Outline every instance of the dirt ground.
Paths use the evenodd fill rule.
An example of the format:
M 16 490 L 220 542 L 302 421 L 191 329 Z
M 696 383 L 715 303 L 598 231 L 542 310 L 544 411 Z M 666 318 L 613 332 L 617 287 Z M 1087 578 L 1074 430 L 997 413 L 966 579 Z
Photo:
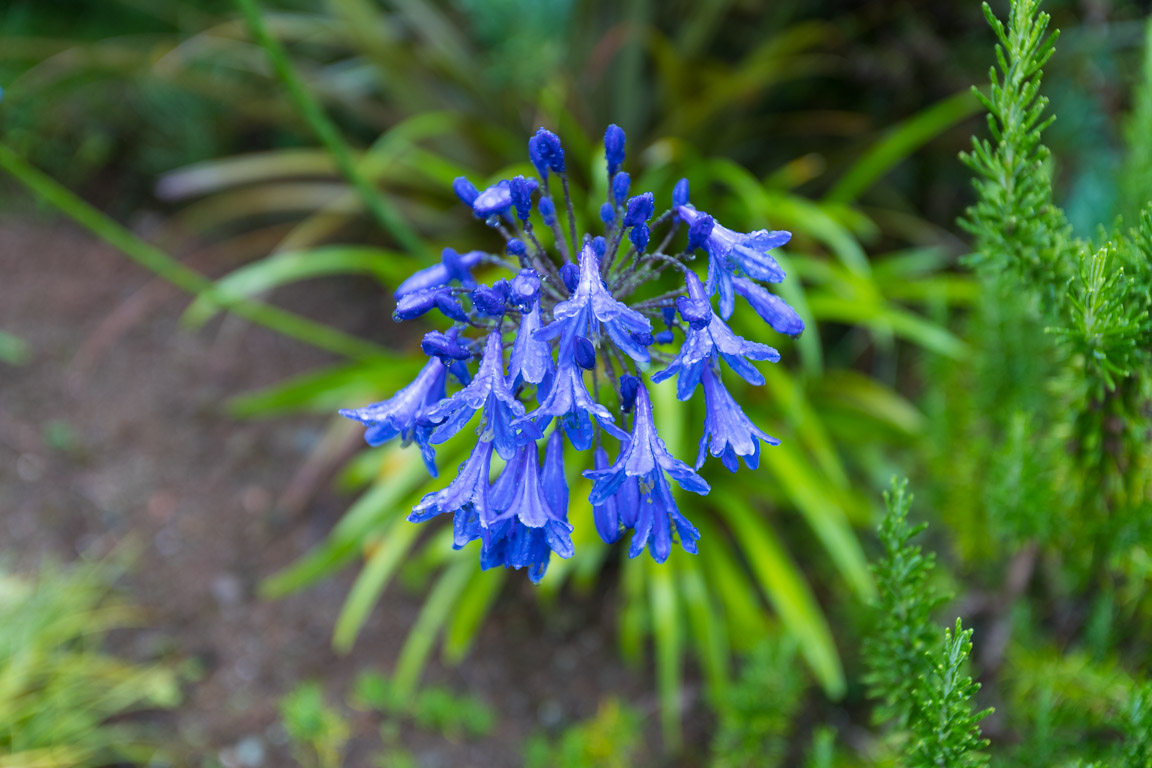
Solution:
M 221 407 L 227 399 L 332 361 L 328 355 L 237 320 L 219 321 L 192 335 L 177 324 L 187 300 L 114 251 L 63 222 L 0 218 L 0 327 L 29 343 L 30 359 L 21 367 L 0 366 L 0 554 L 27 567 L 48 554 L 68 560 L 81 552 L 103 552 L 127 537 L 140 541 L 143 551 L 125 586 L 149 614 L 150 627 L 132 639 L 125 652 L 198 661 L 204 674 L 187 685 L 185 705 L 156 722 L 201 765 L 292 766 L 277 718 L 277 700 L 302 680 L 321 680 L 330 698 L 342 702 L 359 670 L 390 670 L 421 601 L 396 584 L 385 593 L 351 654 L 339 657 L 330 649 L 330 634 L 354 570 L 290 598 L 268 603 L 255 594 L 261 580 L 292 562 L 323 538 L 351 502 L 323 484 L 308 503 L 286 518 L 276 503 L 323 432 L 322 416 L 236 422 Z M 621 695 L 655 718 L 650 673 L 623 668 L 616 655 L 610 600 L 566 595 L 554 608 L 541 608 L 525 578 L 512 578 L 465 664 L 450 670 L 434 659 L 424 678 L 480 697 L 496 711 L 497 728 L 489 738 L 453 742 L 406 723 L 400 741 L 426 767 L 520 765 L 520 744 L 531 733 L 591 717 L 604 696 Z M 333 279 L 278 292 L 276 303 L 380 341 L 395 331 L 378 290 L 368 282 Z M 356 731 L 346 766 L 368 766 L 379 747 L 379 717 L 348 711 Z M 208 259 L 201 267 L 212 274 L 224 268 Z

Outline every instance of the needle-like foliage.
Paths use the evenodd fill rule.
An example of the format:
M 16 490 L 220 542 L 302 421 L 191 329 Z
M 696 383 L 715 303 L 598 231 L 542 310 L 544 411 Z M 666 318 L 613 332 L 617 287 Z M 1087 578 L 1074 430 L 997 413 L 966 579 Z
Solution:
M 873 607 L 874 625 L 864 641 L 862 651 L 868 670 L 864 678 L 870 696 L 879 702 L 874 714 L 878 722 L 892 721 L 898 727 L 905 727 L 912 713 L 913 693 L 919 679 L 931 669 L 926 654 L 935 648 L 939 641 L 938 628 L 932 623 L 932 614 L 943 601 L 928 582 L 935 565 L 934 553 L 922 553 L 920 546 L 910 542 L 927 524 L 910 525 L 906 517 L 913 497 L 907 491 L 907 480 L 893 480 L 891 491 L 884 494 L 886 513 L 877 531 L 885 553 L 873 566 L 879 597 Z

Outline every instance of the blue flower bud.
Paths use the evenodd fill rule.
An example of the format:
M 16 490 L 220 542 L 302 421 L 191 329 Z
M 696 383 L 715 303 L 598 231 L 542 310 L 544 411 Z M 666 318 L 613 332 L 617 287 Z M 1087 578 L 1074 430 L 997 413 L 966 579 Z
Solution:
M 537 301 L 541 284 L 536 272 L 531 269 L 522 269 L 511 282 L 510 301 L 522 310 L 528 310 Z
M 409 320 L 421 316 L 436 306 L 437 299 L 448 291 L 442 287 L 414 291 L 398 297 L 396 309 L 393 314 L 393 319 L 397 321 Z
M 691 328 L 699 331 L 710 324 L 712 316 L 711 306 L 706 300 L 684 296 L 677 297 L 676 303 L 681 315 Z
M 606 158 L 609 176 L 614 175 L 625 160 L 625 149 L 626 137 L 624 131 L 617 125 L 611 123 L 606 130 L 604 138 Z
M 612 204 L 606 202 L 601 205 L 600 212 L 600 218 L 606 225 L 612 223 L 615 218 L 615 210 Z
M 672 206 L 675 208 L 689 203 L 689 179 L 683 178 L 678 181 L 674 187 L 672 195 Z
M 540 199 L 537 207 L 545 224 L 549 226 L 555 225 L 556 221 L 556 212 L 553 200 L 549 197 L 544 197 Z
M 531 211 L 532 203 L 531 195 L 538 187 L 536 180 L 519 175 L 511 180 L 510 191 L 512 203 L 515 207 L 518 218 L 522 221 L 527 221 Z
M 640 384 L 640 380 L 636 376 L 628 375 L 622 375 L 619 381 L 621 401 L 622 409 L 626 412 L 631 412 L 635 404 Z
M 477 196 L 472 205 L 477 216 L 483 218 L 503 214 L 512 206 L 511 184 L 505 179 L 497 184 L 487 188 Z
M 471 207 L 479 194 L 477 189 L 466 177 L 457 177 L 452 184 L 453 190 L 459 199 L 466 205 Z
M 511 238 L 506 245 L 506 252 L 510 255 L 519 257 L 520 256 L 526 254 L 527 250 L 525 243 L 523 241 L 516 238 Z
M 565 170 L 564 153 L 559 138 L 553 133 L 541 127 L 529 141 L 529 155 L 542 180 L 547 180 L 549 170 L 562 174 Z
M 623 221 L 625 226 L 632 227 L 646 222 L 652 218 L 654 211 L 654 196 L 652 192 L 648 192 L 631 198 L 627 201 L 627 209 Z
M 574 292 L 579 284 L 580 272 L 579 268 L 575 263 L 568 262 L 561 266 L 559 272 L 561 278 L 569 292 Z
M 586 338 L 582 337 L 576 337 L 574 341 L 574 357 L 577 364 L 582 368 L 589 370 L 595 369 L 596 364 L 596 356 L 595 349 L 591 342 Z
M 605 255 L 607 244 L 605 238 L 602 236 L 597 236 L 592 239 L 591 244 L 593 250 L 596 255 L 601 258 Z
M 654 337 L 652 333 L 645 331 L 634 331 L 629 333 L 632 340 L 643 346 L 651 346 L 654 342 Z
M 421 348 L 427 355 L 438 358 L 446 365 L 450 365 L 457 361 L 468 361 L 472 354 L 463 346 L 457 342 L 455 335 L 451 335 L 438 331 L 427 332 L 421 343 Z
M 475 308 L 480 314 L 492 317 L 503 316 L 509 295 L 510 288 L 507 279 L 501 279 L 490 287 L 486 285 L 480 285 L 472 292 L 471 297 Z
M 461 322 L 469 322 L 469 317 L 456 299 L 446 292 L 442 292 L 435 298 L 435 305 L 446 317 Z
M 612 192 L 614 200 L 617 205 L 623 204 L 628 195 L 630 187 L 630 175 L 625 172 L 619 172 L 612 178 Z
M 665 324 L 670 328 L 672 327 L 675 321 L 676 311 L 674 307 L 662 307 L 662 313 Z
M 671 344 L 674 340 L 674 335 L 672 331 L 667 329 L 659 332 L 654 335 L 654 342 L 657 344 Z
M 650 232 L 648 226 L 643 222 L 632 227 L 629 233 L 629 239 L 638 252 L 644 252 L 649 242 L 650 236 Z
M 714 222 L 711 216 L 706 214 L 702 214 L 692 222 L 689 228 L 688 239 L 688 249 L 693 250 L 702 246 L 711 234 L 714 227 Z

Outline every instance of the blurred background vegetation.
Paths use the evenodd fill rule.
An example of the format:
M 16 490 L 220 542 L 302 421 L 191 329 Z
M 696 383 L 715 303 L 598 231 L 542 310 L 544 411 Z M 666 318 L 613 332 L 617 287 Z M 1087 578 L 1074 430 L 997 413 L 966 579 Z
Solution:
M 986 131 L 972 83 L 985 90 L 994 39 L 977 3 L 525 0 L 129 0 L 52 3 L 12 0 L 0 12 L 0 164 L 83 225 L 195 295 L 183 318 L 195 330 L 227 310 L 334 352 L 333 365 L 229 402 L 237 418 L 323 413 L 388 396 L 415 373 L 421 328 L 397 329 L 388 317 L 390 287 L 446 247 L 483 247 L 487 233 L 458 207 L 448 185 L 457 174 L 492 181 L 524 167 L 526 136 L 543 123 L 563 138 L 579 201 L 602 198 L 599 136 L 610 121 L 626 128 L 633 181 L 665 200 L 681 175 L 692 179 L 693 200 L 734 230 L 791 229 L 783 291 L 808 326 L 759 388 L 738 393 L 754 420 L 782 440 L 757 471 L 716 478 L 710 497 L 681 501 L 708 541 L 698 558 L 678 552 L 662 567 L 598 543 L 588 510 L 573 504 L 578 557 L 553 564 L 529 611 L 551 612 L 560 598 L 603 602 L 626 660 L 649 673 L 659 701 L 649 713 L 607 697 L 593 719 L 563 734 L 541 734 L 524 747 L 527 765 L 812 765 L 893 764 L 893 729 L 868 736 L 867 661 L 859 646 L 885 585 L 867 566 L 890 477 L 910 475 L 941 566 L 929 576 L 954 598 L 930 605 L 923 636 L 940 638 L 957 613 L 975 628 L 975 671 L 998 712 L 983 724 L 1003 765 L 1050 766 L 1104 758 L 1120 739 L 1121 712 L 1148 661 L 1130 639 L 1148 635 L 1147 462 L 1135 461 L 1128 524 L 1101 527 L 1088 509 L 1101 489 L 1052 480 L 1063 471 L 1113 487 L 1116 479 L 1067 460 L 1078 429 L 1098 436 L 1106 420 L 1068 423 L 1056 411 L 1092 414 L 1099 404 L 1060 385 L 1073 357 L 1043 330 L 1059 321 L 1037 310 L 1053 293 L 1017 303 L 1019 287 L 961 261 L 975 245 L 955 223 L 974 200 L 970 171 L 956 157 Z M 374 710 L 384 713 L 385 765 L 407 765 L 396 731 L 416 724 L 484 738 L 492 725 L 447 724 L 434 712 L 464 706 L 419 688 L 423 670 L 438 645 L 445 664 L 461 664 L 495 601 L 520 599 L 516 573 L 480 572 L 474 556 L 452 552 L 446 530 L 427 533 L 402 521 L 405 509 L 430 489 L 418 458 L 393 446 L 355 452 L 360 436 L 334 418 L 308 463 L 334 469 L 350 509 L 322 543 L 262 585 L 268 600 L 311 586 L 352 565 L 359 573 L 332 634 L 335 649 L 347 652 L 386 587 L 427 595 L 391 675 L 376 680 Z M 1057 121 L 1045 134 L 1053 192 L 1070 234 L 1104 244 L 1107 232 L 1133 226 L 1150 195 L 1152 96 L 1144 88 L 1145 24 L 1139 3 L 1053 2 L 1046 6 L 1063 34 L 1044 81 Z M 280 286 L 347 274 L 371 282 L 380 300 L 379 323 L 352 337 L 274 308 Z M 301 764 L 338 765 L 348 726 L 317 687 L 301 687 L 281 705 Z M 229 254 L 206 275 L 191 274 L 163 250 L 193 239 Z M 1149 413 L 1146 371 L 1118 410 L 1138 444 Z M 657 402 L 658 426 L 676 455 L 686 455 L 696 436 Z M 707 736 L 681 734 L 684 712 L 707 718 Z M 0 332 L 0 360 L 19 361 L 21 341 Z M 654 719 L 666 757 L 637 746 Z M 454 467 L 463 442 L 445 445 L 440 466 Z M 9 186 L 3 203 L 20 211 L 28 198 Z M 757 338 L 758 325 L 736 315 L 735 331 Z M 24 165 L 25 160 L 75 193 L 74 197 Z M 583 479 L 571 476 L 574 500 L 587 493 Z M 143 219 L 163 224 L 139 238 Z

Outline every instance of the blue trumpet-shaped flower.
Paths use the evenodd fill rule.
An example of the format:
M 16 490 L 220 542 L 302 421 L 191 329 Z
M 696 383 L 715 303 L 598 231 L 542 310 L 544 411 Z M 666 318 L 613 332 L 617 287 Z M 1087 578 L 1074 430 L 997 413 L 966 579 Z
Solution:
M 485 255 L 483 251 L 472 251 L 462 255 L 449 247 L 442 251 L 441 263 L 417 271 L 404 281 L 395 291 L 394 297 L 398 300 L 410 294 L 446 285 L 454 280 L 458 282 L 465 288 L 470 289 L 475 286 L 470 270 L 478 264 Z
M 484 409 L 480 431 L 480 440 L 493 442 L 498 453 L 507 460 L 513 456 L 518 445 L 527 440 L 533 440 L 541 435 L 532 424 L 513 425 L 513 420 L 524 414 L 524 407 L 516 398 L 504 377 L 503 352 L 499 334 L 494 333 L 489 335 L 479 370 L 470 384 L 460 391 L 427 410 L 424 418 L 439 425 L 431 435 L 430 441 L 436 445 L 451 438 L 469 421 L 477 410 Z
M 721 297 L 721 315 L 726 319 L 731 316 L 734 306 L 731 276 L 736 270 L 755 279 L 771 282 L 781 282 L 785 277 L 785 273 L 768 251 L 785 244 L 791 239 L 791 232 L 760 230 L 749 233 L 739 233 L 712 222 L 710 217 L 689 205 L 681 205 L 674 210 L 691 228 L 697 221 L 711 223 L 706 234 L 690 237 L 689 248 L 702 247 L 710 257 L 708 286 L 709 294 L 719 292 Z
M 340 415 L 366 424 L 365 439 L 369 445 L 378 446 L 399 435 L 405 445 L 413 441 L 419 446 L 425 465 L 432 476 L 437 476 L 434 450 L 430 444 L 430 437 L 435 427 L 422 416 L 426 411 L 445 397 L 447 368 L 437 358 L 431 358 L 412 382 L 387 400 L 356 409 L 340 409 Z
M 540 469 L 535 442 L 522 446 L 492 487 L 488 498 L 490 518 L 481 518 L 481 524 L 490 531 L 483 547 L 485 551 L 483 561 L 488 567 L 498 564 L 515 568 L 527 567 L 532 582 L 539 582 L 545 573 L 552 551 L 563 558 L 571 557 L 575 550 L 571 540 L 572 527 L 567 521 L 567 491 L 563 466 L 563 442 L 559 432 L 554 430 L 546 445 L 544 467 Z
M 632 432 L 613 465 L 606 469 L 584 471 L 584 476 L 594 481 L 594 486 L 588 500 L 594 505 L 602 503 L 617 492 L 626 479 L 630 477 L 640 479 L 641 487 L 652 487 L 656 480 L 656 476 L 666 474 L 678 483 L 683 489 L 703 495 L 709 493 L 710 487 L 693 469 L 683 462 L 671 456 L 662 439 L 658 436 L 654 423 L 651 402 L 646 388 L 640 383 L 637 394 Z
M 533 302 L 531 310 L 522 312 L 519 330 L 513 345 L 508 374 L 510 385 L 513 390 L 522 382 L 538 385 L 550 378 L 555 370 L 555 366 L 550 345 L 545 341 L 536 338 L 535 333 L 541 326 L 541 314 L 538 302 Z
M 593 505 L 593 518 L 598 533 L 607 544 L 615 543 L 621 536 L 624 529 L 634 528 L 639 507 L 640 493 L 638 479 L 626 477 L 616 492 L 599 503 Z M 606 452 L 603 447 L 597 446 L 594 457 L 594 469 L 602 471 L 608 469 L 610 465 Z
M 695 390 L 705 367 L 713 357 L 719 356 L 739 375 L 751 384 L 759 385 L 765 383 L 762 375 L 748 360 L 777 362 L 780 358 L 778 351 L 767 345 L 750 341 L 736 335 L 719 316 L 712 312 L 708 303 L 706 291 L 695 274 L 688 271 L 685 278 L 689 296 L 680 302 L 681 315 L 688 324 L 685 340 L 679 352 L 668 367 L 653 376 L 652 381 L 659 383 L 677 374 L 677 395 L 680 400 L 687 400 Z
M 629 557 L 637 557 L 646 547 L 657 564 L 665 562 L 671 552 L 673 527 L 683 549 L 690 554 L 696 554 L 700 533 L 680 512 L 674 500 L 669 486 L 664 476 L 658 473 L 653 478 L 651 487 L 642 494 L 635 515 L 635 520 L 630 527 L 634 530 L 629 549 Z
M 467 460 L 461 464 L 457 477 L 445 489 L 426 494 L 407 517 L 410 522 L 419 523 L 441 514 L 450 513 L 454 514 L 454 547 L 459 548 L 480 536 L 479 521 L 492 515 L 488 508 L 490 463 L 493 445 L 490 441 L 481 441 L 476 444 Z
M 733 282 L 737 294 L 743 296 L 756 313 L 777 332 L 792 336 L 797 336 L 804 331 L 804 323 L 795 310 L 782 299 L 752 281 L 742 278 L 735 278 Z
M 606 407 L 596 402 L 587 391 L 583 379 L 583 371 L 577 363 L 574 348 L 576 340 L 574 336 L 569 342 L 569 347 L 561 349 L 560 360 L 550 387 L 537 409 L 513 422 L 514 426 L 527 422 L 537 422 L 540 429 L 544 429 L 551 418 L 559 418 L 567 437 L 578 450 L 586 450 L 592 445 L 593 429 L 592 416 L 601 428 L 618 438 L 626 438 L 627 434 L 613 424 L 613 417 Z
M 651 334 L 652 322 L 639 312 L 628 307 L 613 297 L 601 279 L 599 260 L 590 242 L 580 253 L 579 280 L 570 299 L 556 305 L 553 311 L 553 322 L 536 333 L 542 339 L 560 338 L 561 358 L 571 339 L 578 335 L 598 341 L 601 324 L 618 348 L 638 362 L 649 362 L 648 348 L 635 338 L 632 334 Z
M 743 457 L 748 469 L 756 469 L 759 463 L 760 441 L 777 446 L 780 441 L 769 435 L 752 423 L 724 386 L 717 372 L 707 365 L 703 374 L 703 385 L 705 396 L 706 412 L 703 435 L 700 440 L 696 468 L 700 468 L 704 463 L 706 451 L 715 457 L 719 457 L 726 468 L 733 473 L 738 469 L 738 457 Z

